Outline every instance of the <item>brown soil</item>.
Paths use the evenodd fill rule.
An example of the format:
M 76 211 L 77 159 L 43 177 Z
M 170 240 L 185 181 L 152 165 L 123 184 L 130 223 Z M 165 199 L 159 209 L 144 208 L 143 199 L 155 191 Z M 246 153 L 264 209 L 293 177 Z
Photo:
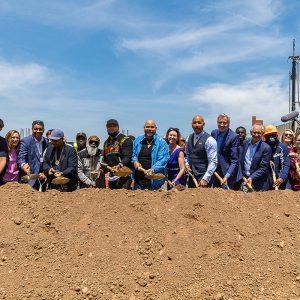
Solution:
M 291 191 L 277 191 L 261 193 L 247 193 L 218 190 L 190 190 L 169 192 L 92 190 L 86 189 L 70 193 L 51 191 L 44 193 L 32 191 L 28 185 L 8 184 L 0 188 L 0 299 L 159 299 L 300 299 L 300 195 Z

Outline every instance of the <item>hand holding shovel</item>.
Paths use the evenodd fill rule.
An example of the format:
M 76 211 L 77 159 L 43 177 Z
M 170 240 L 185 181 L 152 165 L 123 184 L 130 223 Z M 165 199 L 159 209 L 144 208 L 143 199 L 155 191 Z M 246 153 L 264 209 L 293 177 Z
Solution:
M 252 183 L 249 183 L 246 177 L 243 177 L 243 181 L 245 182 L 246 187 L 247 187 L 249 192 L 255 192 L 254 187 L 253 189 Z
M 223 180 L 220 175 L 216 172 L 214 172 L 214 174 L 220 182 L 222 188 L 227 189 L 225 190 L 229 190 L 230 189 L 227 183 L 224 183 Z

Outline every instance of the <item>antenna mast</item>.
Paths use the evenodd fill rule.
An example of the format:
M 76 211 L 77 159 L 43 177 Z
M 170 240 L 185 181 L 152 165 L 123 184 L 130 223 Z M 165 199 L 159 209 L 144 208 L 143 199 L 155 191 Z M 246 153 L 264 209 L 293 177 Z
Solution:
M 300 56 L 296 56 L 295 53 L 295 39 L 293 39 L 293 55 L 288 58 L 292 60 L 292 70 L 290 78 L 291 84 L 291 95 L 292 97 L 290 103 L 289 111 L 295 111 L 296 109 L 296 85 L 297 87 L 297 91 L 299 91 L 299 87 L 297 84 L 297 64 L 298 64 L 297 60 L 300 60 Z M 294 120 L 292 123 L 292 129 L 295 133 L 296 132 L 297 126 L 297 124 Z M 299 104 L 299 99 L 297 99 L 297 103 Z

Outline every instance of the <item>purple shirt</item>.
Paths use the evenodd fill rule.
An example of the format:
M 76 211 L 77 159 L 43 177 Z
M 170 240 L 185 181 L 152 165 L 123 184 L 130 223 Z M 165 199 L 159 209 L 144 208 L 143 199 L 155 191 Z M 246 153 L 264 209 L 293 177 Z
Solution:
M 19 170 L 17 162 L 17 153 L 15 148 L 14 148 L 9 152 L 8 157 L 8 162 L 3 180 L 5 182 L 18 182 L 19 176 Z

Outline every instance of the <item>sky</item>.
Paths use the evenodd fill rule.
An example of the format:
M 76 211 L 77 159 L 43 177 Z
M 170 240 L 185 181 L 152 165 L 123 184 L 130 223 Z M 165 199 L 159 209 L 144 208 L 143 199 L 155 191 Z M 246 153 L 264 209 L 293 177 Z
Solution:
M 289 72 L 291 68 L 292 42 L 296 39 L 296 55 L 300 54 L 300 21 L 299 16 L 300 2 L 296 0 L 287 1 L 273 0 L 192 0 L 186 1 L 168 0 L 164 1 L 138 0 L 0 0 L 0 117 L 4 120 L 5 126 L 1 135 L 12 129 L 30 128 L 33 120 L 44 120 L 46 129 L 61 128 L 69 141 L 74 140 L 77 132 L 85 132 L 89 135 L 98 135 L 103 142 L 107 138 L 106 121 L 111 118 L 118 119 L 121 131 L 137 136 L 143 133 L 143 125 L 147 119 L 155 119 L 160 136 L 170 127 L 178 127 L 185 136 L 191 132 L 191 121 L 194 115 L 202 114 L 206 123 L 205 129 L 208 133 L 215 128 L 218 114 L 225 113 L 231 117 L 231 129 L 241 125 L 250 130 L 252 114 L 263 120 L 265 124 L 280 124 L 280 117 L 289 112 Z

